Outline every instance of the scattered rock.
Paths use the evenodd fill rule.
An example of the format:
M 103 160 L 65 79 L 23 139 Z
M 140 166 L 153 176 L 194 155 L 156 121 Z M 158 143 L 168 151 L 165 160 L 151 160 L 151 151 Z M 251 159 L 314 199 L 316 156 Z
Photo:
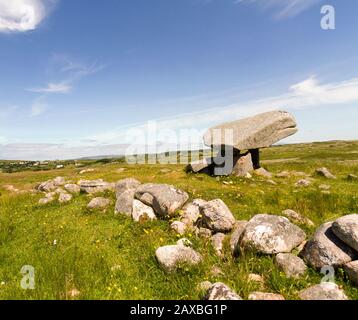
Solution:
M 66 181 L 65 182 L 65 178 L 61 177 L 56 177 L 56 178 L 52 180 L 54 185 L 56 186 L 56 187 L 65 185 Z
M 271 173 L 265 169 L 261 167 L 261 168 L 255 170 L 254 173 L 258 176 L 264 177 L 266 178 L 270 178 L 272 177 L 272 173 Z
M 211 237 L 211 242 L 214 249 L 216 253 L 219 257 L 222 257 L 223 255 L 223 243 L 225 239 L 226 235 L 222 233 L 217 233 Z
M 210 147 L 220 147 L 224 145 L 229 145 L 238 150 L 246 150 L 263 148 L 268 147 L 284 138 L 285 138 L 297 132 L 296 123 L 295 119 L 288 113 L 283 111 L 271 111 L 248 118 L 223 124 L 212 128 L 207 131 L 204 136 L 204 144 Z M 232 130 L 232 139 L 226 139 L 227 135 L 224 134 L 226 130 Z
M 290 177 L 290 173 L 287 171 L 283 171 L 281 172 L 277 174 L 276 173 L 276 177 L 281 178 L 288 178 Z
M 45 197 L 41 199 L 40 199 L 38 203 L 41 205 L 45 205 L 50 203 L 54 201 L 54 198 L 52 197 Z
M 174 186 L 163 184 L 145 184 L 138 187 L 135 194 L 136 198 L 146 204 L 151 206 L 155 211 L 159 215 L 164 217 L 167 216 L 173 216 L 176 212 L 178 210 L 182 208 L 189 198 L 188 194 L 185 192 L 175 188 Z
M 356 285 L 358 285 L 358 260 L 351 262 L 344 265 L 344 269 L 347 274 L 349 279 Z
M 234 292 L 226 285 L 222 283 L 218 282 L 218 283 L 213 284 L 210 289 L 209 289 L 205 298 L 205 300 L 242 300 L 242 298 Z
M 159 264 L 165 271 L 170 272 L 174 271 L 183 264 L 190 265 L 196 265 L 202 261 L 201 255 L 194 250 L 192 248 L 180 245 L 170 245 L 161 247 L 156 250 L 156 257 Z
M 108 190 L 113 191 L 115 187 L 115 184 L 106 182 L 101 179 L 97 179 L 99 180 L 81 180 L 77 183 L 80 187 L 81 191 L 89 194 L 93 194 L 103 192 Z
M 115 214 L 123 214 L 131 218 L 133 210 L 133 205 L 135 194 L 135 189 L 128 189 L 120 194 L 119 196 L 117 193 L 117 198 L 115 206 Z
M 58 187 L 54 184 L 53 180 L 49 180 L 44 182 L 43 182 L 39 184 L 36 188 L 38 190 L 44 192 L 50 192 L 56 189 Z
M 172 230 L 178 234 L 181 235 L 185 234 L 187 227 L 187 225 L 180 221 L 174 221 L 171 225 L 170 227 L 171 229 Z
M 197 173 L 201 172 L 211 166 L 212 162 L 213 162 L 212 158 L 203 158 L 203 159 L 191 162 L 187 167 L 186 169 L 188 172 L 192 172 Z
M 339 267 L 351 261 L 356 255 L 353 249 L 352 249 L 343 242 L 333 233 L 332 228 L 332 222 L 328 222 L 319 227 L 314 235 L 312 239 L 307 242 L 303 250 L 301 251 L 300 256 L 310 265 L 315 268 L 320 269 L 325 266 Z
M 328 179 L 336 179 L 336 177 L 331 173 L 330 173 L 328 169 L 324 167 L 317 169 L 316 170 L 316 174 L 317 174 L 324 177 Z
M 358 181 L 358 176 L 353 174 L 349 174 L 347 177 L 347 180 L 350 181 Z
M 237 250 L 239 241 L 241 236 L 247 225 L 248 221 L 237 221 L 234 226 L 233 231 L 230 238 L 230 245 L 231 251 L 234 256 L 238 255 L 239 253 Z
M 307 268 L 307 267 L 302 259 L 292 254 L 288 253 L 281 253 L 276 256 L 276 263 L 279 269 L 284 272 L 287 277 L 290 278 L 298 278 L 302 276 L 306 272 Z
M 306 179 L 302 179 L 298 181 L 297 181 L 295 185 L 298 187 L 306 187 L 310 185 L 311 183 L 312 182 Z
M 290 222 L 287 218 L 280 216 L 261 214 L 253 217 L 248 223 L 242 235 L 240 243 L 240 248 L 244 250 L 250 250 L 261 253 L 266 254 L 287 253 L 291 251 L 305 240 L 305 232 L 295 225 Z
M 192 226 L 197 222 L 201 215 L 200 212 L 200 207 L 207 203 L 207 201 L 200 199 L 196 199 L 191 202 L 185 205 L 182 210 L 183 212 L 181 216 L 181 222 L 182 222 L 188 226 Z
M 337 219 L 332 225 L 332 230 L 335 235 L 346 244 L 355 250 L 358 251 L 358 214 L 350 214 L 352 215 L 347 215 Z
M 64 187 L 66 191 L 67 191 L 72 194 L 79 194 L 81 190 L 80 186 L 79 186 L 76 184 L 66 184 Z
M 87 208 L 91 210 L 98 209 L 105 209 L 110 205 L 111 201 L 108 199 L 102 197 L 98 197 L 93 199 L 92 199 L 87 206 Z
M 132 217 L 134 221 L 142 223 L 149 221 L 151 221 L 156 220 L 156 216 L 152 208 L 144 204 L 138 200 L 134 200 L 133 203 Z
M 333 283 L 326 282 L 308 288 L 303 290 L 298 294 L 301 300 L 348 300 L 347 296 L 345 294 L 337 285 Z
M 196 234 L 197 236 L 201 238 L 208 239 L 212 236 L 212 231 L 210 229 L 204 228 L 198 228 Z
M 136 190 L 141 184 L 138 180 L 131 178 L 126 178 L 128 179 L 124 179 L 117 182 L 116 185 L 115 190 L 116 188 L 116 194 L 118 198 L 123 192 L 130 190 Z
M 270 179 L 266 181 L 268 183 L 272 185 L 278 185 L 276 184 L 278 183 L 273 180 Z
M 85 169 L 83 170 L 82 170 L 78 173 L 81 174 L 90 173 L 96 171 L 93 169 Z
M 219 267 L 215 265 L 211 268 L 210 272 L 212 276 L 216 277 L 223 276 L 224 274 L 223 270 Z
M 200 211 L 202 215 L 202 221 L 205 226 L 215 232 L 229 232 L 233 227 L 235 223 L 235 219 L 233 215 L 229 209 L 224 202 L 220 199 L 216 199 L 208 202 L 201 207 L 200 206 Z
M 289 209 L 282 211 L 282 214 L 290 219 L 295 223 L 301 224 L 305 224 L 308 226 L 314 226 L 314 223 L 309 219 L 299 213 L 298 213 L 293 210 Z
M 122 173 L 127 169 L 125 168 L 118 168 L 116 171 L 116 173 Z
M 71 194 L 67 193 L 60 193 L 58 200 L 61 203 L 66 203 L 71 201 L 73 197 Z
M 269 301 L 278 300 L 285 300 L 285 299 L 282 295 L 273 293 L 259 292 L 253 292 L 249 294 L 248 299 L 249 300 L 271 300 Z
M 331 188 L 331 186 L 326 184 L 321 184 L 320 186 L 319 184 L 319 189 L 322 190 L 330 190 Z

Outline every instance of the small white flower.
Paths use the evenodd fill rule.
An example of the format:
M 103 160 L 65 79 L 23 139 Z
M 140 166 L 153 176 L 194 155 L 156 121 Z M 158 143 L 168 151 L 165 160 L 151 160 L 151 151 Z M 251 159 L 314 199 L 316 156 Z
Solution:
M 56 246 L 57 245 L 57 241 L 56 238 L 53 242 L 53 245 Z
M 6 284 L 5 281 L 2 281 L 1 284 L 2 286 Z

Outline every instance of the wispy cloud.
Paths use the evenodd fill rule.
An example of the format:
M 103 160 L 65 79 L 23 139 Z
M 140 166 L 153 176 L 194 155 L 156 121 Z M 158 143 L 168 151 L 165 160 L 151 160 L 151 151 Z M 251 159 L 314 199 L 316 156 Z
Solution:
M 46 18 L 53 8 L 57 0 L 0 0 L 0 32 L 24 32 L 36 29 L 42 21 Z
M 72 90 L 72 86 L 69 85 L 65 83 L 50 83 L 45 87 L 35 88 L 31 88 L 27 90 L 33 92 L 38 93 L 68 93 Z
M 33 117 L 38 116 L 42 114 L 48 109 L 48 105 L 44 96 L 39 96 L 41 97 L 36 98 L 32 104 L 31 109 L 31 117 Z
M 260 8 L 264 10 L 270 10 L 274 11 L 274 17 L 277 19 L 283 19 L 293 17 L 298 15 L 305 11 L 311 7 L 323 1 L 321 0 L 235 0 L 234 3 L 237 4 L 255 4 Z

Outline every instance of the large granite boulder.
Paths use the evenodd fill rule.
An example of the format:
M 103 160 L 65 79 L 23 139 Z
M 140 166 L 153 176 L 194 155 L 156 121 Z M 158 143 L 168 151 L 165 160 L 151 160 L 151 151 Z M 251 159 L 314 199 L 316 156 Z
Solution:
M 296 122 L 292 115 L 284 111 L 271 111 L 241 120 L 226 123 L 212 128 L 207 131 L 204 136 L 204 144 L 210 147 L 220 147 L 224 145 L 229 145 L 239 150 L 258 149 L 268 147 L 277 142 L 297 132 Z M 232 141 L 225 139 L 225 129 L 232 129 L 233 137 Z
M 333 233 L 332 228 L 332 222 L 328 222 L 319 227 L 311 240 L 308 241 L 303 249 L 299 255 L 310 265 L 315 268 L 320 269 L 325 266 L 339 267 L 353 260 L 356 256 L 356 252 L 342 241 Z
M 358 251 L 358 214 L 350 214 L 352 215 L 347 215 L 337 219 L 333 224 L 332 226 L 332 230 L 335 235 L 341 240 L 352 248 Z
M 135 193 L 135 197 L 142 202 L 152 207 L 157 214 L 163 217 L 168 216 L 173 216 L 176 212 L 178 210 L 182 208 L 189 198 L 188 194 L 185 192 L 176 188 L 173 186 L 165 184 L 150 184 L 144 184 L 138 187 Z
M 265 214 L 260 214 L 255 216 L 248 222 L 239 242 L 240 250 L 248 250 L 260 253 L 267 254 L 288 253 L 301 244 L 306 239 L 306 233 L 297 226 L 293 224 L 285 217 Z

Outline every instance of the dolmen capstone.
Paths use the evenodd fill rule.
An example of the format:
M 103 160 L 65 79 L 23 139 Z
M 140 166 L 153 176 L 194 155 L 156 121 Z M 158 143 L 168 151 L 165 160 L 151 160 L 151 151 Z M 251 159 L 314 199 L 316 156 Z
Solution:
M 203 139 L 205 145 L 217 151 L 217 156 L 192 162 L 187 166 L 187 171 L 198 173 L 206 173 L 212 175 L 226 175 L 245 176 L 249 172 L 253 171 L 260 168 L 260 160 L 259 149 L 269 147 L 281 140 L 296 133 L 298 131 L 296 122 L 293 116 L 289 113 L 285 111 L 270 111 L 251 117 L 231 122 L 224 123 L 209 129 L 204 135 Z

